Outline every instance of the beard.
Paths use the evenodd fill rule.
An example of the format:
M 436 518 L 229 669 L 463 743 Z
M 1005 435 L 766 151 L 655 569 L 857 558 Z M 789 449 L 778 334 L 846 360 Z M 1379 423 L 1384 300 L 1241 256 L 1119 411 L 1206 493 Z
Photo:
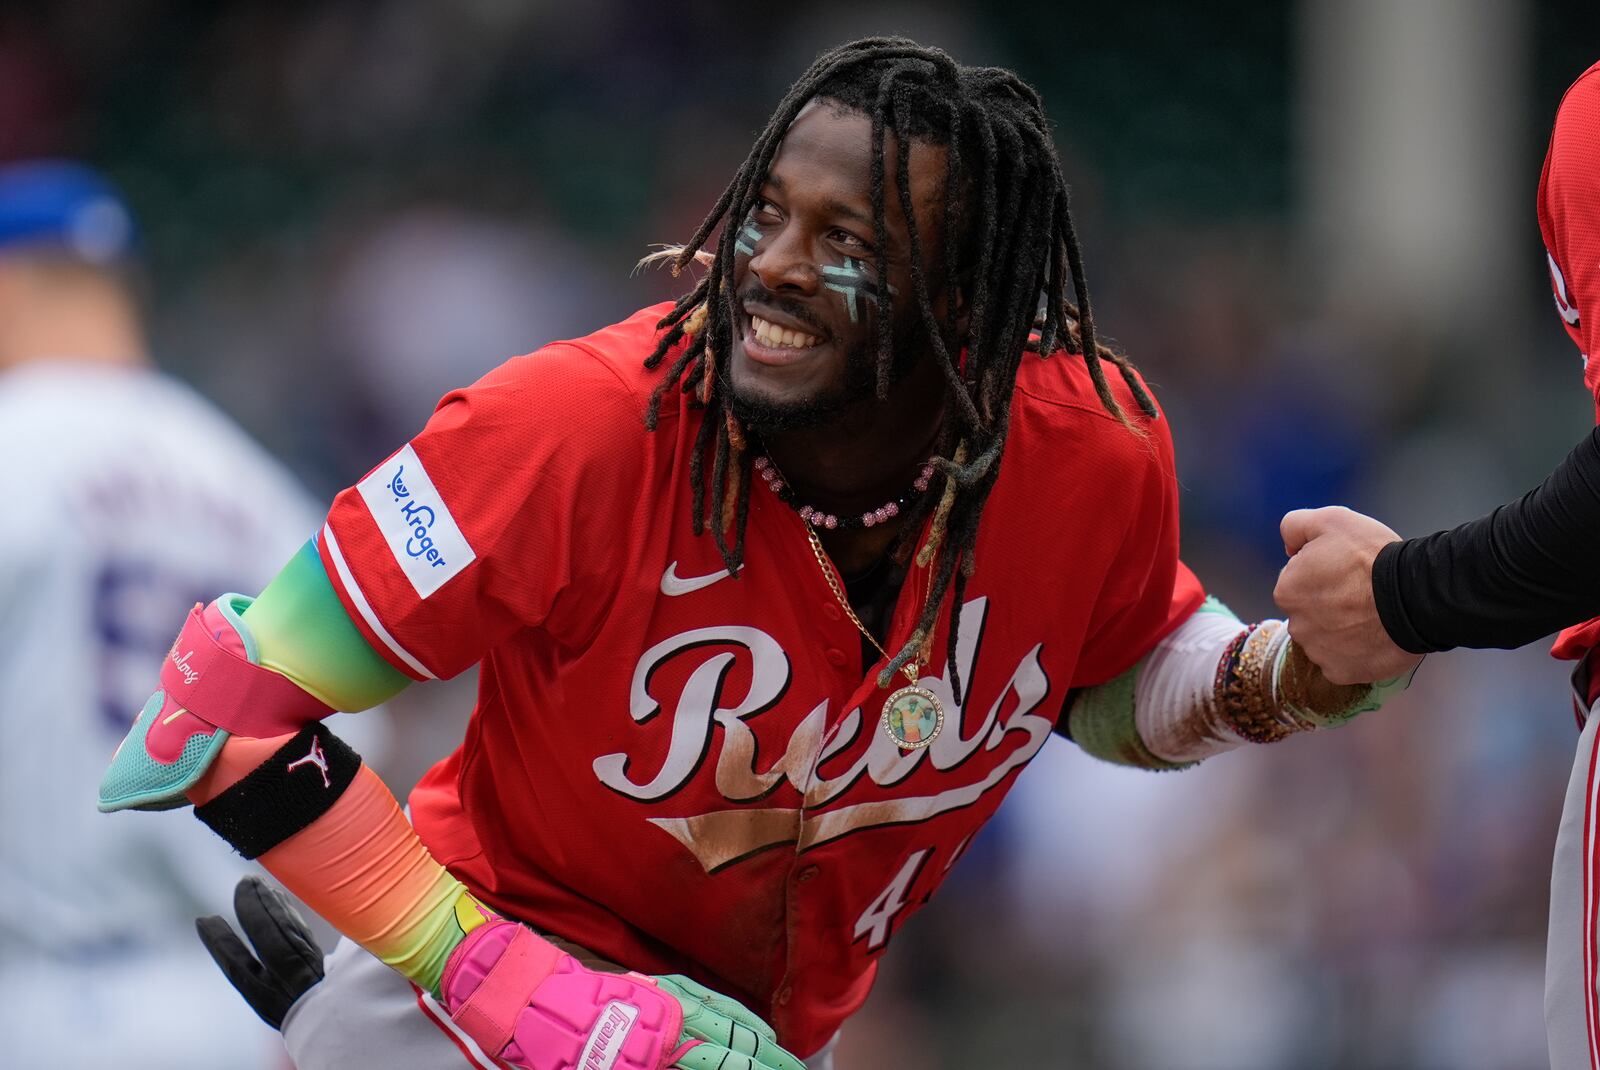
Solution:
M 855 407 L 876 401 L 878 352 L 875 332 L 853 344 L 845 351 L 842 381 L 809 397 L 785 401 L 776 401 L 754 392 L 740 390 L 732 381 L 726 360 L 717 360 L 717 374 L 734 416 L 747 428 L 759 434 L 816 428 L 835 421 Z M 921 317 L 898 317 L 891 330 L 890 389 L 907 377 L 916 365 L 916 354 L 927 347 L 921 336 Z
M 726 361 L 719 361 L 719 375 L 734 416 L 748 428 L 758 433 L 797 430 L 817 427 L 828 423 L 850 409 L 853 404 L 872 397 L 876 386 L 876 352 L 873 340 L 867 339 L 852 345 L 845 353 L 842 382 L 808 397 L 784 401 L 777 401 L 755 392 L 740 389 L 731 382 Z

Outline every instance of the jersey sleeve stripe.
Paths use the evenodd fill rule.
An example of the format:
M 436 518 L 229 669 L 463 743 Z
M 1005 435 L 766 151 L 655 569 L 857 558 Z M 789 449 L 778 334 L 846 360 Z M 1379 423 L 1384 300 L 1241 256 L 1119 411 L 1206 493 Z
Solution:
M 339 547 L 337 539 L 329 525 L 325 523 L 322 532 L 323 543 L 327 550 L 329 560 L 333 563 L 339 583 L 369 629 L 388 649 L 398 659 L 415 674 L 424 679 L 438 679 L 419 660 L 402 646 L 383 625 L 356 581 Z
M 412 984 L 418 1008 L 442 1033 L 452 1041 L 475 1070 L 509 1070 L 506 1064 L 487 1055 L 471 1036 L 461 1030 L 432 996 L 416 985 Z

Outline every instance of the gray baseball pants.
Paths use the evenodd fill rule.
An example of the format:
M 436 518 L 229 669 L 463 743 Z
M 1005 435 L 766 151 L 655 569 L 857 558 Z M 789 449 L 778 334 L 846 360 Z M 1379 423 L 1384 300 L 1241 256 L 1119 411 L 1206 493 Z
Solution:
M 1546 967 L 1545 1010 L 1552 1070 L 1600 1070 L 1600 991 L 1596 984 L 1600 947 L 1597 943 L 1597 906 L 1600 902 L 1600 865 L 1595 846 L 1600 823 L 1600 779 L 1597 775 L 1597 759 L 1600 755 L 1600 716 L 1587 716 L 1578 744 L 1566 795 L 1553 858 Z M 1575 699 L 1581 712 L 1587 713 L 1584 669 L 1575 674 Z

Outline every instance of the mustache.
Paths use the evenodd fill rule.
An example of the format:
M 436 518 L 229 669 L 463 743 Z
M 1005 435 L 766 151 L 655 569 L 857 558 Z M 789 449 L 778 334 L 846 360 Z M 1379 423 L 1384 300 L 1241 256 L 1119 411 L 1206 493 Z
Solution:
M 740 295 L 741 308 L 750 303 L 757 303 L 784 314 L 805 325 L 814 333 L 828 341 L 832 338 L 832 333 L 815 315 L 807 306 L 793 298 L 772 294 L 758 283 L 747 287 Z

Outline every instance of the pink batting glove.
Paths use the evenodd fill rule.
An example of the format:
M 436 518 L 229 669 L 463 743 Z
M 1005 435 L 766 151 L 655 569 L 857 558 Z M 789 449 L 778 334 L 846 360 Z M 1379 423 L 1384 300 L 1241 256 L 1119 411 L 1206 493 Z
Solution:
M 661 1070 L 677 1058 L 682 1018 L 681 1006 L 649 982 L 633 975 L 594 972 L 517 922 L 496 919 L 474 929 L 451 954 L 441 981 L 442 999 L 453 1020 L 494 1056 L 528 1070 L 572 1070 L 605 1067 L 614 1070 Z
M 801 1062 L 777 1045 L 773 1031 L 746 1009 L 683 978 L 595 972 L 519 923 L 496 918 L 472 930 L 450 955 L 441 980 L 441 997 L 453 1020 L 495 1057 L 525 1070 L 667 1070 L 805 1070 Z

